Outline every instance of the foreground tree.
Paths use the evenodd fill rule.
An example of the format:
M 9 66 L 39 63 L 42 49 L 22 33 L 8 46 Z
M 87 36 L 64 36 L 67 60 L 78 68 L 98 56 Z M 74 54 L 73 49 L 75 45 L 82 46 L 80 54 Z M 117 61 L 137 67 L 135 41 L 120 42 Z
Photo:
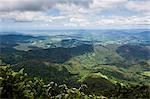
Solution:
M 15 99 L 21 98 L 22 99 L 63 99 L 106 99 L 106 97 L 115 98 L 128 98 L 126 99 L 142 98 L 149 99 L 150 97 L 150 87 L 145 85 L 140 85 L 142 86 L 136 85 L 123 86 L 119 83 L 116 83 L 116 90 L 110 91 L 110 95 L 105 97 L 103 96 L 103 92 L 101 96 L 97 96 L 92 93 L 87 93 L 87 89 L 88 89 L 86 85 L 81 85 L 81 87 L 79 88 L 68 88 L 65 84 L 61 85 L 59 85 L 53 82 L 48 83 L 50 84 L 45 84 L 42 79 L 36 77 L 32 78 L 30 77 L 25 73 L 23 73 L 23 69 L 22 69 L 18 72 L 13 71 L 11 67 L 12 66 L 6 65 L 8 66 L 0 66 L 0 98 Z M 89 94 L 93 94 L 91 95 Z
M 99 98 L 106 98 L 102 96 L 89 95 L 85 95 L 84 92 L 81 91 L 87 86 L 83 85 L 78 89 L 76 88 L 71 88 L 69 89 L 65 84 L 63 85 L 57 85 L 56 83 L 52 82 L 51 81 L 48 85 L 44 84 L 43 80 L 36 77 L 32 78 L 28 77 L 26 73 L 23 73 L 23 69 L 22 68 L 19 72 L 15 72 L 10 68 L 12 67 L 8 65 L 6 66 L 0 66 L 0 98 L 15 99 L 21 98 L 34 99 L 57 99 L 55 98 L 62 99 L 78 99 Z

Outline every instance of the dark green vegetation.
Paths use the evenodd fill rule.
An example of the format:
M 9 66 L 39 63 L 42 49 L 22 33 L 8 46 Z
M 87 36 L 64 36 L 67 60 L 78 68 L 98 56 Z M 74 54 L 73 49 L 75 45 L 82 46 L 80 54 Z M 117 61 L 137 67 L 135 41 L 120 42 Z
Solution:
M 58 35 L 50 31 L 49 36 L 34 36 L 11 34 L 4 35 L 0 35 L 1 40 L 0 47 L 0 64 L 4 65 L 11 64 L 11 66 L 16 72 L 23 68 L 26 73 L 31 77 L 37 77 L 42 78 L 44 83 L 47 84 L 52 81 L 61 84 L 66 84 L 70 88 L 74 87 L 79 88 L 81 84 L 86 84 L 88 87 L 86 94 L 90 94 L 101 95 L 108 97 L 116 96 L 117 92 L 115 92 L 117 83 L 121 84 L 121 86 L 127 90 L 122 93 L 129 96 L 130 92 L 132 97 L 137 93 L 131 93 L 131 91 L 136 90 L 142 93 L 139 88 L 143 86 L 150 86 L 150 38 L 150 30 L 107 30 L 109 31 L 101 30 L 102 31 L 94 30 L 88 31 L 84 30 L 80 31 L 58 31 Z M 117 97 L 122 96 L 119 91 Z
M 121 98 L 149 98 L 150 96 L 149 91 L 150 93 L 150 91 L 149 87 L 144 85 L 140 86 L 132 86 L 134 85 L 127 86 L 123 86 L 120 84 L 119 83 L 113 84 L 111 82 L 107 83 L 108 82 L 106 79 L 102 78 L 97 79 L 93 78 L 88 78 L 85 80 L 85 84 L 86 82 L 90 82 L 90 86 L 89 89 L 86 85 L 82 85 L 78 88 L 68 88 L 65 84 L 61 85 L 57 85 L 56 83 L 52 82 L 51 82 L 47 84 L 44 83 L 43 80 L 36 77 L 32 78 L 26 75 L 28 74 L 24 73 L 22 68 L 19 72 L 14 72 L 11 68 L 10 66 L 0 66 L 0 98 L 15 99 L 20 98 L 35 99 L 39 98 L 37 99 L 74 99 L 103 99 L 107 98 L 102 95 L 104 95 L 108 97 Z M 101 96 L 91 95 L 89 94 L 97 92 L 99 93 L 96 93 L 100 95 Z M 99 89 L 96 88 L 103 85 L 103 83 L 107 86 L 103 86 L 103 88 Z M 112 88 L 108 90 L 110 91 L 108 93 L 107 88 Z
M 61 85 L 57 85 L 56 83 L 52 82 L 51 82 L 48 84 L 44 84 L 43 80 L 36 77 L 32 78 L 28 77 L 27 74 L 23 73 L 23 69 L 22 68 L 19 72 L 15 72 L 9 67 L 11 66 L 0 66 L 0 98 L 15 99 L 21 98 L 22 99 L 44 99 L 61 99 L 59 98 L 66 99 L 78 99 L 82 98 L 89 99 L 93 97 L 94 98 L 100 98 L 100 96 L 90 95 L 85 95 L 84 92 L 83 93 L 85 87 L 87 86 L 83 85 L 78 89 L 74 88 L 70 88 L 70 90 L 65 84 Z
M 124 46 L 120 46 L 117 50 L 117 51 L 120 55 L 121 56 L 128 60 L 140 61 L 141 60 L 149 60 L 150 58 L 150 49 L 149 48 L 142 45 L 122 45 Z

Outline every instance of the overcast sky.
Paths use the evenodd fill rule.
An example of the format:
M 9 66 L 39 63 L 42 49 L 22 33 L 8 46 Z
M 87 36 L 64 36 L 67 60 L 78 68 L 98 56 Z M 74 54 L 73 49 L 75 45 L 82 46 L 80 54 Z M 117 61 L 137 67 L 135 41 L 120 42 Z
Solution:
M 85 28 L 88 29 L 115 28 L 150 28 L 150 0 L 0 0 L 0 28 L 3 29 L 56 29 L 68 29 L 72 28 L 83 29 Z

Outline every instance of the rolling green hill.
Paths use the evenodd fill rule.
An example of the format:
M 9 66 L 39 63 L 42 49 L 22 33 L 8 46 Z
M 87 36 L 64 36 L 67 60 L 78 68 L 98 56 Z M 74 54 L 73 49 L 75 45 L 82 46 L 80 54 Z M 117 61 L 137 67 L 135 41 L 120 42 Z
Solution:
M 59 84 L 65 84 L 69 87 L 78 87 L 82 84 L 86 84 L 89 89 L 84 92 L 88 94 L 103 95 L 109 97 L 109 91 L 111 96 L 115 89 L 118 82 L 122 86 L 139 85 L 139 86 L 143 85 L 150 86 L 150 79 L 149 75 L 150 69 L 150 42 L 148 38 L 149 34 L 146 34 L 150 31 L 146 31 L 130 33 L 130 31 L 93 31 L 89 34 L 85 33 L 77 33 L 81 31 L 76 32 L 72 34 L 68 35 L 39 36 L 17 35 L 0 35 L 0 38 L 2 38 L 0 45 L 0 64 L 3 65 L 10 64 L 12 68 L 16 71 L 18 71 L 23 68 L 26 73 L 31 77 L 38 77 L 43 79 L 43 82 L 48 83 L 51 81 L 53 81 Z

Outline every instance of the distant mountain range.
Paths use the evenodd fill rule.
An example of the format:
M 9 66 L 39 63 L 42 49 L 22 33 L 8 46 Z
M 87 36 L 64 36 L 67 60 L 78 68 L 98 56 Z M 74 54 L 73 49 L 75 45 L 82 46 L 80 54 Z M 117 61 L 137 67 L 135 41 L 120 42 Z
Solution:
M 46 32 L 46 35 L 30 35 L 35 31 L 30 31 L 31 34 L 27 35 L 29 31 L 25 34 L 9 32 L 5 35 L 1 33 L 0 38 L 1 43 L 0 44 L 0 64 L 3 65 L 7 64 L 11 64 L 14 69 L 17 70 L 24 68 L 27 73 L 31 76 L 38 76 L 43 78 L 45 82 L 51 81 L 55 81 L 59 83 L 66 83 L 70 85 L 70 86 L 77 85 L 80 83 L 85 83 L 92 89 L 90 90 L 95 90 L 96 87 L 92 87 L 95 83 L 99 90 L 100 90 L 107 86 L 111 89 L 112 87 L 111 83 L 119 82 L 125 85 L 129 83 L 136 84 L 143 84 L 150 85 L 150 75 L 149 77 L 150 71 L 150 30 L 74 30 L 62 31 L 38 31 L 43 33 Z M 101 81 L 98 80 L 101 79 Z

